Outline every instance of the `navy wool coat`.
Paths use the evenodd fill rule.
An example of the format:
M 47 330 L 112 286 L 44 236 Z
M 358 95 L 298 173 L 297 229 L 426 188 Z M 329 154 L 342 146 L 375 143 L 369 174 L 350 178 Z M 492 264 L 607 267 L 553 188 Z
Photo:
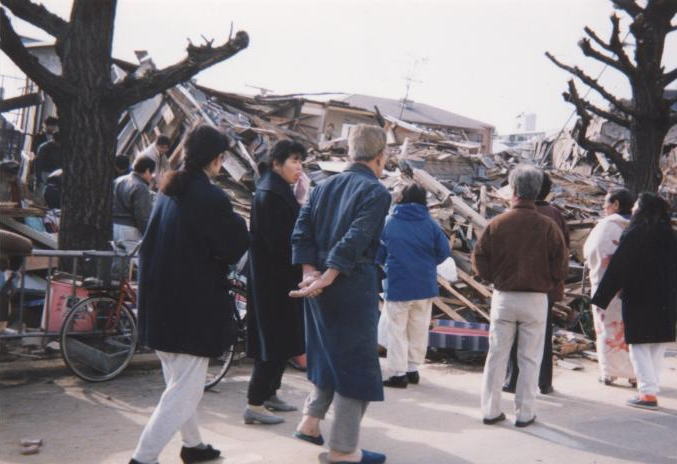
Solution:
M 227 275 L 228 265 L 236 263 L 249 246 L 249 238 L 245 221 L 235 213 L 227 196 L 221 189 L 211 183 L 205 173 L 194 173 L 185 192 L 179 198 L 159 194 L 148 224 L 140 251 L 139 300 L 138 301 L 140 343 L 157 350 L 206 357 L 219 356 L 234 341 L 233 301 L 227 290 Z
M 677 312 L 677 239 L 668 222 L 654 227 L 646 225 L 631 226 L 625 231 L 593 298 L 591 303 L 602 308 L 606 308 L 614 296 L 620 291 L 626 344 L 634 344 L 670 342 L 675 341 L 675 327 Z
M 389 193 L 367 166 L 355 163 L 345 171 L 322 182 L 312 191 L 308 203 L 302 208 L 292 236 L 293 263 L 298 264 L 311 264 L 321 271 L 331 268 L 341 271 L 333 284 L 325 289 L 318 297 L 305 300 L 306 338 L 308 365 L 308 378 L 319 388 L 333 390 L 345 397 L 366 401 L 383 401 L 383 387 L 377 352 L 378 294 L 375 258 L 383 225 L 391 200 Z
M 282 177 L 273 171 L 267 171 L 259 180 L 253 202 L 251 214 L 251 242 L 249 257 L 247 331 L 248 335 L 247 352 L 250 357 L 267 361 L 274 360 L 284 360 L 305 352 L 303 307 L 300 299 L 288 297 L 289 292 L 297 287 L 302 275 L 301 266 L 291 264 L 291 237 L 300 207 L 290 187 Z

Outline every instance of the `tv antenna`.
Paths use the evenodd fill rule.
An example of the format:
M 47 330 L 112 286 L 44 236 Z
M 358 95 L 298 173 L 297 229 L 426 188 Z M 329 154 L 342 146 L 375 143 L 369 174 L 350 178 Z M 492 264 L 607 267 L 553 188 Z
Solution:
M 245 85 L 246 87 L 255 89 L 259 90 L 261 96 L 265 96 L 274 92 L 272 89 L 265 88 L 263 87 L 246 84 Z
M 413 61 L 408 73 L 404 76 L 405 86 L 405 94 L 402 100 L 401 104 L 401 108 L 399 116 L 399 119 L 401 119 L 405 108 L 408 102 L 408 99 L 412 84 L 416 83 L 418 84 L 424 82 L 416 78 L 416 74 L 420 66 L 428 62 L 428 57 L 416 57 Z

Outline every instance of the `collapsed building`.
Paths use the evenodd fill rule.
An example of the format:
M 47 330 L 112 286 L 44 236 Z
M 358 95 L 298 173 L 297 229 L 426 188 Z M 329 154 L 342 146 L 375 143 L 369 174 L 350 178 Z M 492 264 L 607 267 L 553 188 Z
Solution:
M 396 195 L 406 182 L 417 181 L 430 192 L 429 210 L 448 236 L 458 271 L 458 280 L 451 282 L 439 276 L 440 296 L 434 300 L 435 312 L 431 339 L 437 346 L 481 349 L 486 338 L 491 289 L 473 278 L 470 263 L 473 245 L 490 219 L 508 208 L 510 194 L 506 176 L 515 165 L 525 162 L 537 164 L 549 172 L 554 184 L 549 200 L 566 217 L 571 233 L 571 261 L 564 301 L 554 307 L 561 325 L 568 328 L 580 323 L 581 310 L 589 305 L 581 250 L 587 235 L 598 219 L 605 193 L 623 184 L 603 155 L 585 152 L 577 145 L 571 135 L 563 131 L 555 136 L 539 135 L 509 147 L 502 144 L 494 150 L 492 125 L 420 103 L 358 95 L 347 95 L 322 100 L 310 94 L 249 96 L 210 89 L 188 81 L 127 109 L 119 122 L 117 154 L 133 157 L 162 134 L 174 141 L 169 162 L 175 168 L 181 164 L 183 136 L 198 123 L 206 123 L 223 129 L 237 141 L 233 156 L 224 161 L 224 174 L 217 180 L 228 193 L 237 212 L 248 218 L 257 175 L 257 164 L 278 139 L 295 139 L 309 148 L 309 155 L 305 162 L 309 178 L 314 184 L 348 167 L 347 140 L 351 127 L 362 123 L 380 125 L 386 130 L 388 163 L 382 182 Z M 19 132 L 26 136 L 21 150 L 12 153 L 21 164 L 21 177 L 25 183 L 30 156 L 26 151 L 45 116 L 55 114 L 54 104 L 48 96 L 28 82 L 23 96 L 3 103 L 3 109 L 21 109 Z M 39 247 L 56 248 L 55 235 L 39 228 L 29 218 L 49 215 L 40 205 L 25 205 L 2 203 L 0 226 L 27 236 Z M 673 195 L 677 193 L 677 128 L 673 127 L 666 141 L 663 190 Z M 155 67 L 146 52 L 137 52 L 139 65 L 115 59 L 111 71 L 116 82 L 130 73 L 141 75 Z M 584 337 L 564 330 L 556 334 L 558 354 L 563 355 L 589 350 L 591 343 Z M 46 67 L 58 74 L 60 65 L 52 46 L 33 45 L 30 49 Z M 619 145 L 628 135 L 600 119 L 591 130 Z M 39 273 L 40 262 L 30 259 L 26 268 Z M 460 327 L 471 331 L 459 338 L 449 326 Z

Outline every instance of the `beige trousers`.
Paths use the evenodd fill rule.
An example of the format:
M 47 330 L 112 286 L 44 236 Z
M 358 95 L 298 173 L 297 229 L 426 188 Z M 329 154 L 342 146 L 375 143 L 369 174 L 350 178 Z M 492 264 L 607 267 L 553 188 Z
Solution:
M 517 421 L 528 421 L 534 417 L 534 398 L 538 382 L 539 368 L 542 360 L 546 318 L 548 305 L 546 293 L 522 292 L 510 292 L 494 290 L 491 305 L 491 316 L 489 336 L 489 350 L 484 367 L 481 400 L 483 417 L 489 419 L 497 417 L 501 412 L 500 406 L 502 386 L 506 375 L 507 365 L 515 334 L 519 332 L 519 340 L 517 357 L 520 374 L 517 381 L 515 397 L 515 412 Z
M 432 308 L 432 299 L 423 299 L 419 300 L 399 301 L 386 301 L 384 306 L 385 328 L 385 336 L 387 351 L 387 356 L 385 364 L 386 375 L 403 375 L 408 371 L 416 371 L 419 365 L 424 364 L 428 341 L 428 337 Z

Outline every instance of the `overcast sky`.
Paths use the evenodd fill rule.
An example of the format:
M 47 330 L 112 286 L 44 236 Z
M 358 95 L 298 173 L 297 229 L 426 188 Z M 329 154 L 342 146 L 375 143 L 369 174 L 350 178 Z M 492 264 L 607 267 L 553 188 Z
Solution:
M 411 85 L 410 98 L 495 125 L 501 134 L 514 129 L 515 116 L 522 112 L 537 113 L 537 130 L 559 130 L 570 115 L 572 106 L 561 100 L 568 76 L 544 57 L 546 49 L 568 63 L 580 65 L 595 76 L 604 68 L 602 64 L 583 57 L 576 44 L 587 24 L 606 39 L 610 30 L 609 17 L 614 11 L 609 0 L 298 0 L 237 0 L 119 0 L 115 27 L 114 56 L 136 63 L 133 50 L 147 50 L 160 68 L 184 57 L 188 37 L 196 44 L 202 41 L 201 34 L 219 44 L 226 39 L 232 20 L 236 30 L 246 30 L 250 36 L 250 46 L 238 55 L 199 74 L 197 79 L 201 84 L 225 91 L 256 93 L 249 85 L 265 87 L 279 93 L 335 91 L 401 99 L 405 91 L 405 77 L 411 74 L 416 81 Z M 629 89 L 623 78 L 613 69 L 606 69 L 601 80 L 609 89 L 627 97 Z M 664 62 L 668 69 L 677 65 L 677 33 L 673 33 L 666 46 Z M 48 0 L 43 2 L 49 9 L 67 19 L 70 11 L 71 0 Z M 47 35 L 15 18 L 15 27 L 20 33 L 40 39 L 49 39 Z M 17 74 L 3 54 L 1 74 Z

